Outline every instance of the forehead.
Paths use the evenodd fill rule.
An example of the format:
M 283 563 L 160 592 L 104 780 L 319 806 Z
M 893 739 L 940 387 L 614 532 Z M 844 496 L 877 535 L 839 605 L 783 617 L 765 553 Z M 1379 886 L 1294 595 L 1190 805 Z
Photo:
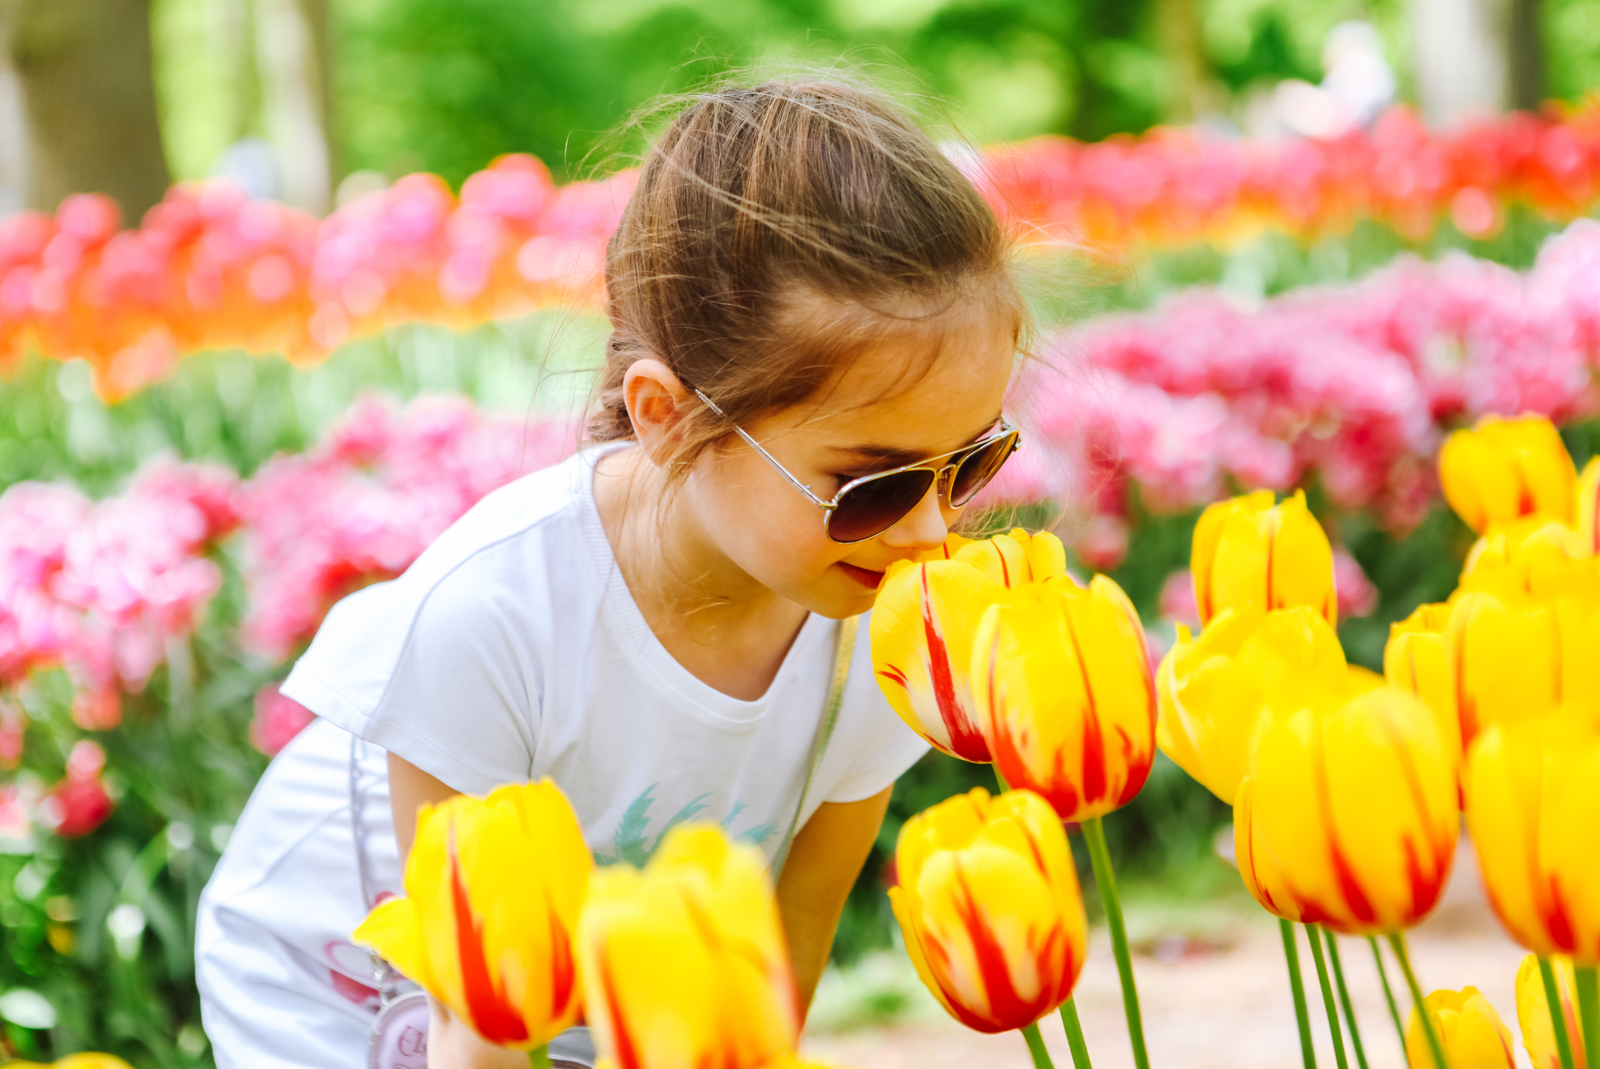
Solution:
M 865 340 L 813 398 L 801 405 L 791 426 L 836 440 L 923 451 L 938 447 L 955 448 L 986 428 L 998 414 L 1015 361 L 1019 325 L 1013 313 L 973 300 L 953 307 L 936 317 L 907 319 Z

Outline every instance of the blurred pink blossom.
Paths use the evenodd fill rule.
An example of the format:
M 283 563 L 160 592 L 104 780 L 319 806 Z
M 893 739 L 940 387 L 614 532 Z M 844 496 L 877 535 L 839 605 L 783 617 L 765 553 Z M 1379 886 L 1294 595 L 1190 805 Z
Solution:
M 1335 587 L 1338 599 L 1338 610 L 1340 618 L 1364 617 L 1377 609 L 1378 592 L 1356 560 L 1344 549 L 1334 549 L 1333 559 Z
M 314 713 L 299 703 L 281 693 L 278 684 L 274 683 L 260 688 L 254 699 L 255 716 L 250 729 L 251 742 L 267 756 L 274 756 L 316 718 Z
M 1159 609 L 1161 617 L 1196 628 L 1201 625 L 1192 572 L 1188 569 L 1180 569 L 1171 573 L 1164 582 L 1159 597 Z
M 91 833 L 108 819 L 115 806 L 105 788 L 100 775 L 106 762 L 104 752 L 98 744 L 90 740 L 81 740 L 74 745 L 68 759 L 65 778 L 45 794 L 38 807 L 40 821 L 57 835 L 65 838 L 80 837 Z
M 333 602 L 361 586 L 399 575 L 442 532 L 486 494 L 520 476 L 555 463 L 576 447 L 575 433 L 570 424 L 487 418 L 462 399 L 429 398 L 415 402 L 402 411 L 375 397 L 359 400 L 317 447 L 304 455 L 275 457 L 241 488 L 237 502 L 247 530 L 246 557 L 251 606 L 243 629 L 246 646 L 278 661 L 311 636 Z

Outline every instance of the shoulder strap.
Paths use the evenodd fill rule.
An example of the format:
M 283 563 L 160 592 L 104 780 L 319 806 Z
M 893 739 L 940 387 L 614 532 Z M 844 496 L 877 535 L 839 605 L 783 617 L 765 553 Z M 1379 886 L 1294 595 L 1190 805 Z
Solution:
M 771 870 L 775 879 L 782 870 L 798 830 L 813 780 L 836 727 L 842 703 L 844 689 L 848 678 L 860 621 L 860 616 L 845 618 L 840 623 L 832 676 L 823 712 L 809 757 L 806 776 L 794 815 L 772 863 Z

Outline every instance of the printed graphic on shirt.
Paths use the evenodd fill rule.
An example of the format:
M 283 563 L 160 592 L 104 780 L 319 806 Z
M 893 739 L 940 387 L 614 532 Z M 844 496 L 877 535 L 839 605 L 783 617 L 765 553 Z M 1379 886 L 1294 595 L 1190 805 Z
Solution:
M 628 807 L 612 838 L 613 851 L 595 851 L 595 863 L 603 865 L 625 862 L 637 867 L 646 865 L 671 829 L 696 817 L 707 807 L 712 791 L 699 795 L 674 813 L 653 837 L 649 832 L 651 821 L 649 811 L 656 801 L 652 792 L 661 785 L 659 781 L 648 786 Z M 740 840 L 762 845 L 777 831 L 776 822 L 768 821 L 735 834 L 733 825 L 747 807 L 745 802 L 736 799 L 728 814 L 720 823 L 722 828 Z

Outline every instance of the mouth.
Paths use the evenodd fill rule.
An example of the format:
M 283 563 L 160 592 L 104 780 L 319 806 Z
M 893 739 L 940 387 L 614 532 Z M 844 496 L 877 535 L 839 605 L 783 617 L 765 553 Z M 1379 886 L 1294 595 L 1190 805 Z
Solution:
M 884 572 L 870 570 L 843 562 L 838 562 L 838 566 L 851 578 L 867 588 L 876 590 L 882 581 Z

